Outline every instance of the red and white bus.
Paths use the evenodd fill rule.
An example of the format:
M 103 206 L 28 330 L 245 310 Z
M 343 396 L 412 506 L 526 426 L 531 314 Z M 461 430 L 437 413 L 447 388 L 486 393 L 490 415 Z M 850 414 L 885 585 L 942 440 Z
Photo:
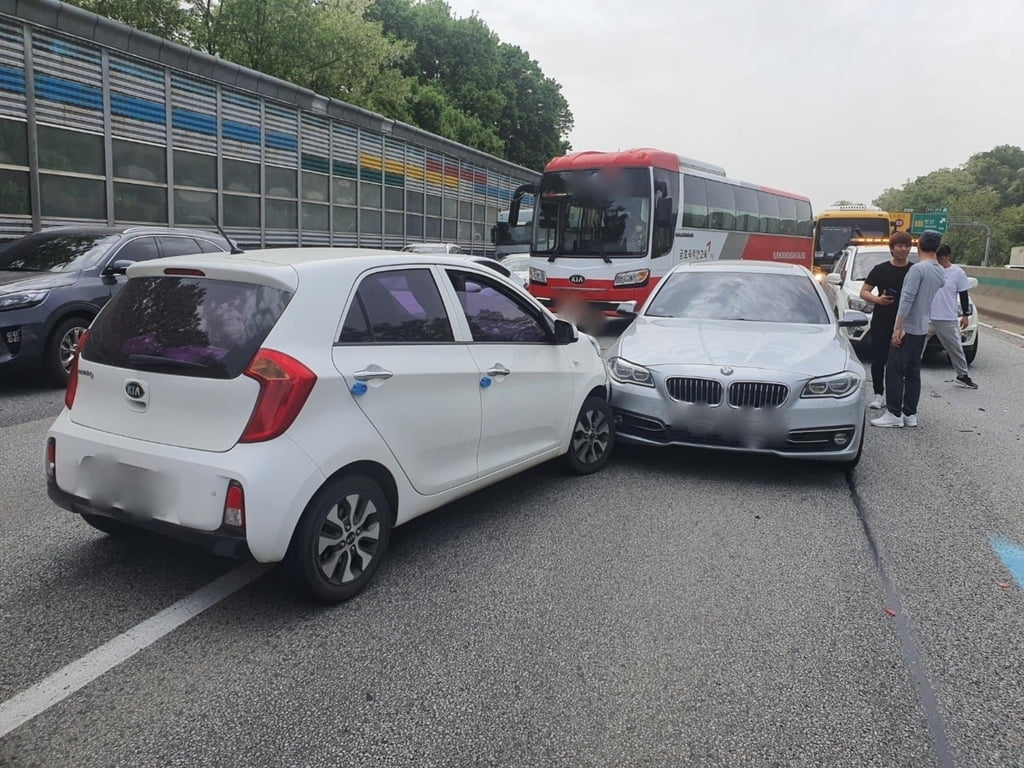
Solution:
M 622 301 L 644 301 L 661 276 L 678 263 L 691 260 L 748 259 L 795 263 L 813 268 L 813 219 L 810 201 L 805 197 L 728 178 L 723 168 L 655 149 L 633 149 L 620 152 L 576 152 L 550 161 L 538 185 L 528 184 L 517 189 L 510 207 L 509 223 L 517 223 L 520 196 L 534 194 L 529 290 L 547 305 L 582 302 L 611 315 Z

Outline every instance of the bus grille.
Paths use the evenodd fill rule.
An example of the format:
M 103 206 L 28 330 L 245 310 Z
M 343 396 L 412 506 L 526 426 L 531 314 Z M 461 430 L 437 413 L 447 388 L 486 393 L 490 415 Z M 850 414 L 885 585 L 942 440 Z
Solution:
M 735 407 L 748 407 L 761 408 L 778 407 L 784 403 L 788 395 L 788 387 L 784 384 L 753 382 L 733 382 L 729 388 L 729 405 Z
M 722 398 L 722 384 L 718 381 L 700 378 L 678 377 L 674 377 L 666 379 L 666 386 L 669 396 L 675 400 L 690 404 L 697 404 L 718 405 Z

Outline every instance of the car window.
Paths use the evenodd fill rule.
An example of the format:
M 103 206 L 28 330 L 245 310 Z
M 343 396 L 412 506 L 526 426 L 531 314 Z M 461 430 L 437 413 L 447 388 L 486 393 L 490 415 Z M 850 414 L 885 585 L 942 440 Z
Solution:
M 23 237 L 4 246 L 0 251 L 0 270 L 35 272 L 58 272 L 84 269 L 96 264 L 119 239 L 121 235 L 50 233 L 45 231 Z
M 194 238 L 182 236 L 162 236 L 157 238 L 160 245 L 162 256 L 167 257 L 181 255 L 189 255 L 201 253 L 202 249 Z
M 829 324 L 830 318 L 810 278 L 805 275 L 795 275 L 716 270 L 703 272 L 695 271 L 682 271 L 674 273 L 660 286 L 645 313 L 649 316 L 698 319 L 820 324 Z
M 282 289 L 249 283 L 188 277 L 157 276 L 129 279 L 125 287 L 105 306 L 91 326 L 88 343 L 82 354 L 83 359 L 117 367 L 145 371 L 157 371 L 201 378 L 233 379 L 243 372 L 286 307 L 292 294 Z
M 339 343 L 421 343 L 455 341 L 449 317 L 432 274 L 428 269 L 407 269 L 377 272 L 366 277 L 360 282 L 355 298 L 346 316 L 339 339 Z
M 115 256 L 115 260 L 144 261 L 160 257 L 160 255 L 155 237 L 140 237 L 130 241 L 119 250 Z
M 220 253 L 227 252 L 227 249 L 218 244 L 211 241 L 200 238 L 196 238 L 197 241 L 203 253 Z
M 506 286 L 476 274 L 449 269 L 448 274 L 467 318 L 474 342 L 548 342 L 550 335 L 547 324 L 542 321 L 539 314 Z

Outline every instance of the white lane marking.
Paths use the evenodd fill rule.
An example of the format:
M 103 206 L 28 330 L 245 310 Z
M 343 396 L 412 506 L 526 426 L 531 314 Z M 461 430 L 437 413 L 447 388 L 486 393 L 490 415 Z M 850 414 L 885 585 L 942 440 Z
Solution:
M 1024 335 L 993 325 L 979 321 L 979 324 L 983 326 L 997 331 L 1020 339 L 1024 339 Z
M 133 656 L 188 621 L 226 598 L 266 572 L 271 566 L 251 561 L 231 571 L 64 667 L 38 683 L 0 704 L 0 738 L 27 722 Z

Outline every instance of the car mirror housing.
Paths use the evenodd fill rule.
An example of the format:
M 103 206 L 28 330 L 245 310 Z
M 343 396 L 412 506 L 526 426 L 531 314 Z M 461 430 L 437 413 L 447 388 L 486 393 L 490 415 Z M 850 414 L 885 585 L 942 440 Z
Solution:
M 859 327 L 868 325 L 870 321 L 867 314 L 858 310 L 846 309 L 838 323 L 839 327 Z
M 578 338 L 576 330 L 572 324 L 567 321 L 560 319 L 555 319 L 553 328 L 555 344 L 568 344 L 576 342 Z
M 135 263 L 133 260 L 121 259 L 114 261 L 105 268 L 102 273 L 103 276 L 125 275 L 128 267 Z
M 837 273 L 828 273 L 825 277 L 825 282 L 831 285 L 838 286 L 842 284 L 842 277 Z

